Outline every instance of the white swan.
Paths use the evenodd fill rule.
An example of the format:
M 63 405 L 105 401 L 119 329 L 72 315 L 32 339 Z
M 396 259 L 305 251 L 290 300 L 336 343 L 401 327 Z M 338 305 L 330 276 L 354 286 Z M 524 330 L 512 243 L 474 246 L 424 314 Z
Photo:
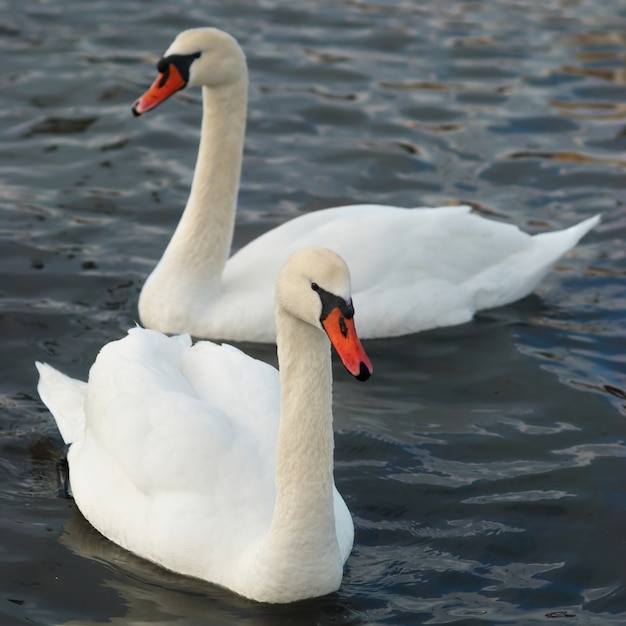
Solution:
M 568 229 L 531 237 L 512 226 L 478 217 L 467 205 L 423 210 L 374 205 L 356 205 L 318 211 L 290 221 L 266 233 L 229 258 L 232 239 L 244 141 L 248 80 L 245 56 L 234 38 L 214 28 L 197 28 L 180 33 L 157 65 L 159 74 L 153 85 L 132 107 L 136 116 L 145 113 L 185 86 L 203 86 L 203 119 L 198 157 L 188 203 L 168 247 L 143 288 L 138 304 L 142 324 L 167 333 L 188 332 L 197 337 L 274 342 L 272 291 L 279 270 L 292 252 L 306 246 L 327 246 L 341 255 L 352 269 L 353 299 L 360 312 L 360 333 L 363 338 L 395 336 L 468 321 L 477 310 L 504 305 L 530 293 L 563 254 L 599 221 L 598 215 Z
M 170 570 L 214 582 L 257 601 L 280 603 L 326 594 L 339 588 L 344 563 L 351 551 L 354 533 L 350 514 L 333 481 L 332 380 L 329 337 L 349 372 L 364 381 L 373 370 L 354 330 L 349 271 L 341 258 L 330 250 L 315 247 L 294 254 L 280 273 L 276 287 L 275 311 L 280 372 L 230 346 L 201 341 L 192 346 L 188 335 L 170 337 L 136 327 L 126 337 L 103 347 L 90 371 L 88 383 L 74 380 L 39 362 L 39 394 L 52 413 L 69 448 L 70 485 L 77 505 L 90 524 L 115 543 Z

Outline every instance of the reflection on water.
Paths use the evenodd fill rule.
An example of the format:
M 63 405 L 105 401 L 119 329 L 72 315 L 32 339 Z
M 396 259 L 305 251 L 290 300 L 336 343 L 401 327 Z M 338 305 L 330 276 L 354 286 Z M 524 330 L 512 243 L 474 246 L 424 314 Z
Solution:
M 412 3 L 407 1 L 233 2 L 58 2 L 23 3 L 4 1 L 0 46 L 9 62 L 0 78 L 0 236 L 0 333 L 5 357 L 0 365 L 0 609 L 1 623 L 412 624 L 546 623 L 622 624 L 626 616 L 625 366 L 624 292 L 626 219 L 624 188 L 626 11 L 620 0 L 576 0 Z M 235 248 L 285 220 L 319 208 L 357 201 L 414 206 L 464 202 L 490 217 L 515 223 L 532 233 L 565 226 L 602 211 L 604 221 L 548 277 L 533 296 L 508 307 L 484 313 L 469 325 L 367 344 L 376 375 L 357 390 L 337 365 L 335 372 L 336 479 L 356 522 L 356 541 L 340 591 L 330 596 L 286 607 L 258 606 L 210 585 L 169 574 L 120 550 L 89 528 L 56 480 L 62 443 L 51 418 L 36 397 L 34 360 L 46 360 L 70 374 L 84 377 L 99 348 L 135 323 L 138 291 L 165 246 L 186 199 L 193 170 L 200 123 L 200 91 L 187 92 L 140 120 L 132 119 L 130 105 L 152 80 L 155 61 L 180 29 L 209 23 L 233 32 L 247 52 L 252 85 Z M 275 362 L 273 346 L 243 345 L 252 356 Z

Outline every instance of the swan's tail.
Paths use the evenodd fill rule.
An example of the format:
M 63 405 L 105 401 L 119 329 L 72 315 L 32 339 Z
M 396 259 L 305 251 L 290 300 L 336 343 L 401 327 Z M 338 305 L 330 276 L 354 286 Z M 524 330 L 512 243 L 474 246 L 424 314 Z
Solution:
M 42 400 L 54 417 L 58 428 L 65 443 L 69 444 L 82 438 L 85 420 L 84 409 L 84 399 L 87 386 L 85 382 L 70 378 L 45 363 L 36 362 L 39 375 L 38 392 Z
M 578 243 L 583 236 L 599 223 L 601 215 L 596 215 L 564 230 L 541 233 L 532 237 L 530 245 L 509 257 L 502 263 L 490 268 L 473 278 L 469 286 L 474 294 L 475 310 L 491 308 L 504 305 L 524 297 L 532 292 L 559 260 L 564 255 Z
M 585 235 L 600 222 L 601 216 L 598 214 L 564 230 L 541 233 L 534 236 L 533 239 L 537 242 L 537 246 L 541 246 L 551 250 L 555 262 L 570 249 L 574 247 L 580 240 Z

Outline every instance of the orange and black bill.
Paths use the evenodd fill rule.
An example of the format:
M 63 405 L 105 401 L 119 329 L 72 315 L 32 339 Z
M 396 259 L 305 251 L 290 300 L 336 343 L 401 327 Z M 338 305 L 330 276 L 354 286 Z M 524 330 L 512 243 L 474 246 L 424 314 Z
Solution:
M 342 362 L 348 371 L 360 381 L 368 380 L 373 370 L 372 365 L 356 333 L 354 322 L 352 305 L 345 306 L 345 301 L 343 306 L 336 306 L 322 316 L 321 323 Z
M 136 100 L 132 107 L 133 115 L 138 116 L 156 107 L 175 93 L 185 87 L 189 79 L 189 68 L 194 59 L 200 56 L 198 53 L 193 55 L 172 55 L 161 59 L 157 65 L 158 76 L 150 88 L 140 98 Z

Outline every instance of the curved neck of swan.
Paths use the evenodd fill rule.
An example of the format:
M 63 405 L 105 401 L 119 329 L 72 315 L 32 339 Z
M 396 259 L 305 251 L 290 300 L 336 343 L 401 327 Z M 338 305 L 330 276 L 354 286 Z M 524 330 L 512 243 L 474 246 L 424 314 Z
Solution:
M 281 386 L 281 413 L 276 456 L 276 496 L 274 512 L 269 532 L 263 544 L 260 554 L 279 563 L 284 563 L 285 576 L 293 576 L 298 567 L 293 567 L 294 559 L 298 564 L 306 563 L 310 575 L 319 567 L 327 574 L 335 568 L 341 574 L 342 564 L 336 534 L 333 498 L 333 451 L 334 445 L 332 415 L 332 378 L 330 344 L 324 333 L 284 312 L 277 311 L 276 327 Z
M 241 167 L 246 117 L 248 75 L 243 75 L 236 84 L 215 88 L 203 87 L 203 114 L 198 155 L 189 198 L 181 219 L 161 261 L 161 265 L 167 265 L 169 272 L 181 268 L 178 278 L 188 277 L 192 280 L 201 280 L 204 290 L 212 280 L 219 280 L 228 257 L 232 241 Z

